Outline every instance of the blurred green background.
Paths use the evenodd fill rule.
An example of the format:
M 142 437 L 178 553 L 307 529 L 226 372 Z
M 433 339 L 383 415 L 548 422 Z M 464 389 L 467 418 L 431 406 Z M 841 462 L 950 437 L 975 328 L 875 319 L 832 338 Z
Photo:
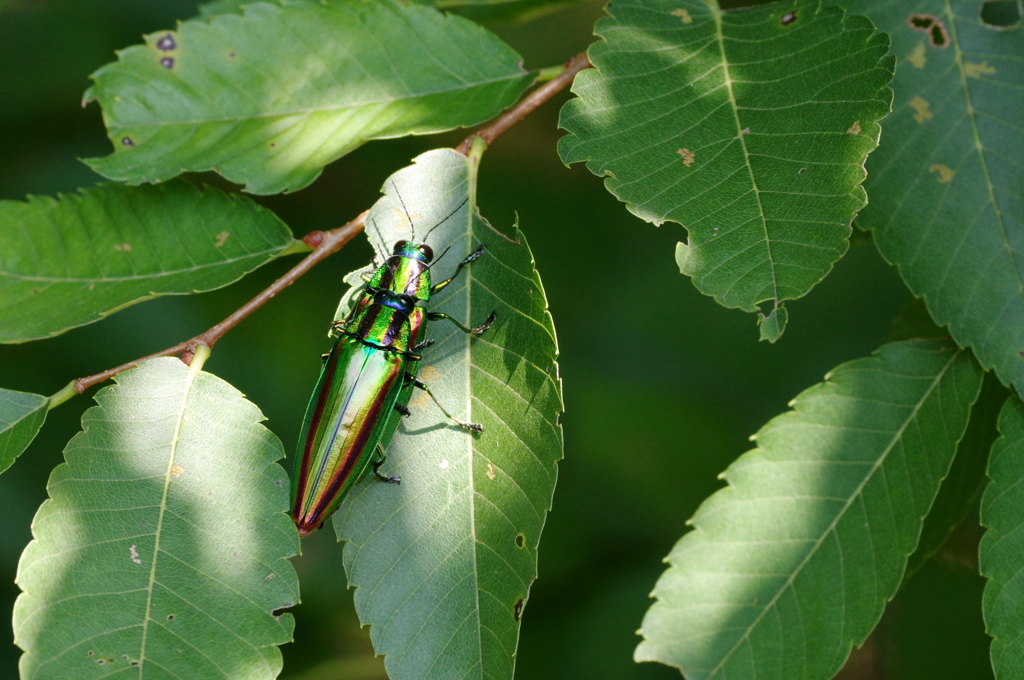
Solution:
M 701 500 L 721 485 L 715 476 L 750 446 L 747 438 L 838 363 L 866 355 L 885 341 L 910 295 L 864 235 L 809 298 L 789 303 L 790 325 L 778 345 L 758 343 L 754 316 L 721 308 L 678 273 L 672 251 L 685 232 L 675 223 L 656 228 L 631 216 L 582 165 L 566 170 L 555 154 L 558 110 L 565 93 L 501 138 L 485 156 L 479 196 L 483 212 L 498 228 L 508 228 L 517 212 L 544 281 L 559 338 L 565 402 L 565 459 L 540 550 L 540 572 L 524 617 L 518 660 L 518 678 L 656 679 L 680 677 L 675 669 L 631 662 L 636 634 L 665 557 Z M 196 13 L 188 0 L 0 0 L 0 200 L 69 191 L 101 180 L 75 158 L 105 155 L 109 151 L 98 106 L 80 107 L 90 72 L 114 58 L 114 51 Z M 369 260 L 370 248 L 361 239 L 307 275 L 219 342 L 206 369 L 233 383 L 261 408 L 290 452 L 327 343 L 325 328 L 344 288 L 340 277 Z M 845 678 L 990 678 L 980 608 L 981 582 L 972 559 L 978 531 L 966 530 L 959 551 L 947 550 L 910 581 L 873 636 L 844 672 Z M 230 288 L 200 296 L 156 299 L 51 340 L 0 348 L 0 386 L 50 395 L 74 378 L 94 373 L 194 336 L 220 320 L 295 263 L 291 259 L 271 264 Z M 341 548 L 327 530 L 306 539 L 295 565 L 301 578 L 302 604 L 294 609 L 297 641 L 284 647 L 284 678 L 310 680 L 385 678 L 382 660 L 374 659 L 367 631 L 359 628 L 341 566 Z M 297 235 L 338 226 L 372 204 L 384 179 L 420 152 L 461 141 L 463 133 L 371 143 L 327 168 L 320 180 L 297 194 L 256 199 L 280 214 Z M 31 537 L 30 520 L 46 496 L 45 481 L 91 400 L 83 396 L 55 409 L 34 445 L 0 479 L 0 611 L 9 612 L 19 591 L 12 581 L 20 554 Z M 523 55 L 527 69 L 558 64 L 587 46 L 602 4 L 586 3 L 528 24 L 491 27 Z M 15 678 L 19 650 L 12 644 L 9 615 L 0 622 L 0 678 Z M 213 175 L 197 179 L 226 187 Z

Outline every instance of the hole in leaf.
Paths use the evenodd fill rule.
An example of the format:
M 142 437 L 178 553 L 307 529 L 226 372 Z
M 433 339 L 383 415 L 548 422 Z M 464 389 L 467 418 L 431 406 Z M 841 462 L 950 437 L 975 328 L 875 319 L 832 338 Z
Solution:
M 173 57 L 165 57 L 160 60 L 161 65 L 168 69 L 173 69 L 175 61 Z
M 781 23 L 783 26 L 787 26 L 793 23 L 797 20 L 797 11 L 792 11 L 785 14 L 781 17 Z
M 982 5 L 981 12 L 981 19 L 984 24 L 993 28 L 1009 28 L 1017 25 L 1021 23 L 1020 7 L 1017 0 L 988 0 Z
M 516 546 L 521 549 L 525 547 L 526 542 L 525 541 L 525 535 L 521 533 L 518 533 L 515 539 Z
M 940 18 L 927 14 L 913 14 L 908 17 L 908 24 L 913 30 L 927 34 L 930 42 L 933 47 L 943 48 L 947 47 L 950 41 L 948 33 L 944 24 Z
M 922 14 L 914 14 L 909 17 L 908 22 L 913 30 L 924 31 L 929 30 L 936 20 L 936 18 L 930 15 Z
M 134 147 L 134 141 L 129 137 L 127 136 L 122 138 L 121 142 L 123 146 L 130 147 Z
M 515 604 L 513 610 L 515 620 L 519 622 L 521 615 L 524 604 L 524 600 L 520 597 Z
M 168 621 L 170 621 L 174 620 L 175 616 L 174 614 L 170 614 L 166 617 Z

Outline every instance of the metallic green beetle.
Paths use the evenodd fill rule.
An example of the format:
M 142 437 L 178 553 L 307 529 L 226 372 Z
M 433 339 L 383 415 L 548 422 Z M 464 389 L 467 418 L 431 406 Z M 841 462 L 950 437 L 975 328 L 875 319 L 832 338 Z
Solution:
M 481 326 L 469 329 L 442 313 L 427 312 L 421 304 L 452 282 L 463 268 L 484 254 L 484 243 L 459 263 L 453 276 L 432 286 L 430 272 L 433 251 L 427 244 L 404 240 L 396 242 L 391 256 L 368 279 L 363 293 L 344 320 L 332 324 L 332 333 L 338 335 L 334 347 L 327 355 L 303 422 L 292 482 L 292 515 L 301 536 L 316 530 L 338 507 L 347 494 L 373 466 L 374 474 L 383 481 L 400 484 L 400 479 L 379 472 L 396 414 L 408 415 L 409 386 L 419 387 L 434 396 L 426 385 L 416 378 L 421 351 L 434 341 L 424 339 L 428 319 L 448 319 L 467 333 L 482 334 L 496 319 L 494 311 Z M 482 432 L 482 426 L 457 420 L 441 407 L 446 416 L 468 431 Z M 462 205 L 431 229 L 435 228 L 461 209 Z

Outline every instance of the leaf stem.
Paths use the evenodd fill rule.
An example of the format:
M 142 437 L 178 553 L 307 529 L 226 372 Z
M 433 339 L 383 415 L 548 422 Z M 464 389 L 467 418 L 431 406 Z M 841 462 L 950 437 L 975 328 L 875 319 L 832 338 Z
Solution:
M 285 249 L 282 255 L 313 249 L 311 253 L 270 286 L 224 320 L 200 335 L 160 351 L 93 375 L 77 379 L 49 399 L 50 409 L 85 390 L 149 359 L 165 356 L 181 355 L 181 360 L 188 366 L 201 351 L 203 362 L 213 346 L 222 336 L 317 264 L 339 250 L 363 230 L 368 209 L 343 226 L 326 232 L 314 231 Z M 477 159 L 495 139 L 571 84 L 576 74 L 591 65 L 585 52 L 572 57 L 564 66 L 540 69 L 536 82 L 545 82 L 491 123 L 467 137 L 455 150 L 467 156 L 471 151 Z
M 49 397 L 47 406 L 47 410 L 51 410 L 56 407 L 67 401 L 78 394 L 80 392 L 76 388 L 76 381 L 72 381 L 58 392 Z

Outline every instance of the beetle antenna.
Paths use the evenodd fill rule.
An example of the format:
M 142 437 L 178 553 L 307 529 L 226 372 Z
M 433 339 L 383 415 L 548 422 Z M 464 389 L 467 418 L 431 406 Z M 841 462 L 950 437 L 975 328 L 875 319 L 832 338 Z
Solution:
M 439 222 L 430 229 L 424 237 L 424 243 L 429 236 L 431 232 L 437 228 L 446 221 L 459 211 L 468 201 L 468 196 L 451 212 Z
M 371 225 L 373 226 L 378 238 L 381 245 L 381 253 L 383 258 L 386 259 L 388 255 L 386 244 L 383 238 L 382 232 L 380 230 L 378 225 L 376 224 L 375 219 L 371 218 Z M 371 242 L 372 245 L 372 239 Z
M 416 242 L 414 222 L 393 180 L 391 180 L 391 185 L 397 197 L 398 198 L 409 223 L 412 234 L 412 241 Z
M 434 260 L 432 264 L 427 267 L 428 270 L 438 263 L 451 248 L 453 246 L 449 246 Z

